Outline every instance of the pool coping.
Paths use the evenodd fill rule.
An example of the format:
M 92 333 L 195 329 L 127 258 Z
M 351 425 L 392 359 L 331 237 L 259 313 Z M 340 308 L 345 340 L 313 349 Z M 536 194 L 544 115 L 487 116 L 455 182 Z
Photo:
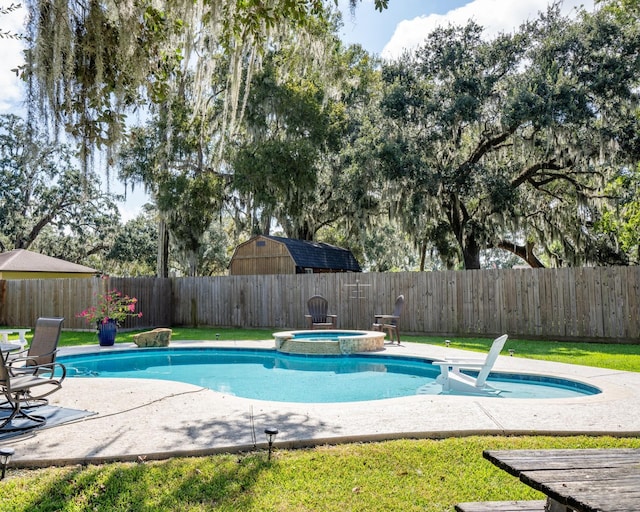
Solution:
M 15 449 L 12 466 L 29 467 L 159 459 L 177 456 L 196 456 L 216 453 L 249 451 L 266 447 L 265 428 L 279 429 L 274 447 L 295 448 L 327 444 L 379 441 L 403 438 L 439 438 L 476 435 L 587 435 L 640 436 L 640 373 L 541 361 L 501 355 L 493 368 L 497 371 L 542 374 L 584 382 L 602 389 L 602 394 L 573 398 L 547 399 L 520 399 L 468 396 L 419 395 L 375 401 L 322 404 L 283 403 L 239 398 L 188 384 L 163 381 L 132 379 L 66 379 L 60 392 L 51 396 L 50 404 L 96 412 L 91 417 L 7 440 L 2 443 Z M 404 342 L 399 345 L 386 344 L 383 352 L 367 352 L 368 357 L 397 355 L 433 359 L 471 354 L 454 348 Z M 253 341 L 172 341 L 171 347 L 275 348 L 272 339 Z M 86 346 L 61 348 L 61 355 L 138 348 L 133 344 L 124 343 L 111 347 Z
M 329 329 L 325 330 L 293 330 L 277 332 L 273 334 L 275 342 L 275 350 L 284 354 L 301 355 L 343 355 L 356 354 L 362 352 L 376 352 L 384 349 L 385 333 L 381 331 L 351 330 Z M 314 336 L 322 336 L 329 332 L 334 334 L 335 340 L 314 338 L 310 339 L 304 337 L 305 335 Z

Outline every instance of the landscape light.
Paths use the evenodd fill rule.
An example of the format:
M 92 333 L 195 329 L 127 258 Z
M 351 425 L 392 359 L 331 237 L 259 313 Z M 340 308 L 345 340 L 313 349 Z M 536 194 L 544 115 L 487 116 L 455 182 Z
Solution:
M 270 460 L 271 456 L 273 442 L 275 438 L 279 432 L 277 429 L 273 428 L 268 428 L 264 431 L 267 437 L 268 445 L 268 460 Z
M 0 448 L 0 459 L 1 473 L 0 480 L 4 479 L 6 473 L 6 469 L 11 459 L 14 454 L 14 449 L 8 448 Z

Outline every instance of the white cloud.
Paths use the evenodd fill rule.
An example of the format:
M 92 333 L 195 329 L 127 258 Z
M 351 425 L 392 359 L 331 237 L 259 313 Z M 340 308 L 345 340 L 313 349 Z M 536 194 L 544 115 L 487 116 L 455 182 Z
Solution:
M 126 200 L 118 203 L 118 207 L 121 217 L 121 222 L 124 223 L 135 218 L 142 213 L 142 206 L 150 201 L 150 196 L 142 190 L 142 187 L 137 187 L 134 192 L 130 191 L 127 192 Z
M 470 18 L 485 28 L 486 37 L 492 37 L 502 32 L 511 32 L 526 20 L 535 18 L 540 11 L 544 11 L 551 2 L 546 0 L 475 0 L 463 6 L 455 9 L 443 15 L 435 14 L 417 17 L 411 20 L 404 20 L 397 24 L 394 34 L 382 51 L 381 56 L 388 59 L 399 57 L 403 51 L 414 48 L 422 44 L 429 33 L 439 26 L 456 25 L 465 25 Z M 562 11 L 566 14 L 573 12 L 576 7 L 583 5 L 588 11 L 593 9 L 594 0 L 565 0 L 562 5 Z
M 24 60 L 22 52 L 23 48 L 23 41 L 9 38 L 2 38 L 0 42 L 0 114 L 7 113 L 12 113 L 21 114 L 16 110 L 23 100 L 23 83 L 12 70 L 23 64 Z M 0 28 L 3 32 L 8 31 L 12 33 L 20 34 L 24 33 L 24 26 L 25 10 L 22 8 L 11 13 L 0 16 Z

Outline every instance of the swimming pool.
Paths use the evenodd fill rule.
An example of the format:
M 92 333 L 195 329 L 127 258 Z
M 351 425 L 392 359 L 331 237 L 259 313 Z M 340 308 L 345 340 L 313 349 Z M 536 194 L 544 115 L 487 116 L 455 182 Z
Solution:
M 313 403 L 350 402 L 387 399 L 420 394 L 438 395 L 442 393 L 442 387 L 434 381 L 440 371 L 426 359 L 372 355 L 342 356 L 305 356 L 284 354 L 273 350 L 212 348 L 167 348 L 116 351 L 112 352 L 65 356 L 56 359 L 67 367 L 67 375 L 71 377 L 140 378 L 185 382 L 243 398 L 284 402 Z M 492 373 L 488 381 L 502 392 L 497 396 L 505 398 L 564 398 L 597 394 L 601 390 L 581 382 L 539 375 Z

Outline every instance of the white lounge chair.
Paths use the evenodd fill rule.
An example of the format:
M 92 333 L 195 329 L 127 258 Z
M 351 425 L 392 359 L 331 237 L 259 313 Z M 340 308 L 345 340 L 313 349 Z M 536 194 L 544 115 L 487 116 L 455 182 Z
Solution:
M 503 335 L 493 341 L 491 348 L 485 359 L 471 358 L 448 358 L 442 361 L 434 361 L 433 364 L 440 367 L 440 374 L 435 381 L 443 386 L 443 391 L 449 392 L 469 394 L 494 395 L 500 392 L 486 383 L 489 374 L 507 340 L 508 335 Z M 475 378 L 468 374 L 460 371 L 464 369 L 469 370 L 477 370 L 479 374 Z

